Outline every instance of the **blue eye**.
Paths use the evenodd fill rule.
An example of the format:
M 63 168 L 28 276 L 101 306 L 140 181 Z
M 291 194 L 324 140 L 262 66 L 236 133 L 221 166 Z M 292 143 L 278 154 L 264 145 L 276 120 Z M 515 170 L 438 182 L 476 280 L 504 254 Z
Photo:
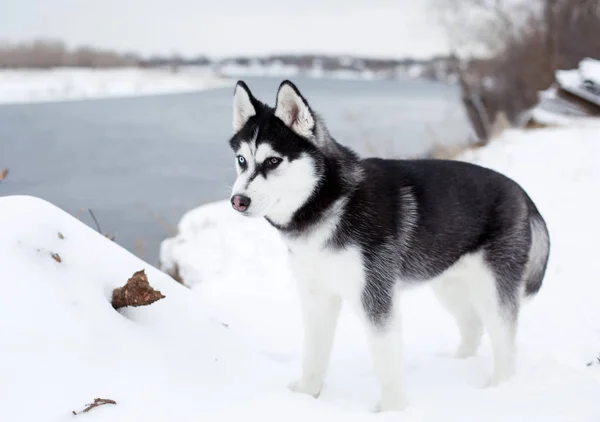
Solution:
M 237 158 L 238 163 L 243 166 L 244 165 L 246 164 L 246 161 L 244 157 L 240 155 Z

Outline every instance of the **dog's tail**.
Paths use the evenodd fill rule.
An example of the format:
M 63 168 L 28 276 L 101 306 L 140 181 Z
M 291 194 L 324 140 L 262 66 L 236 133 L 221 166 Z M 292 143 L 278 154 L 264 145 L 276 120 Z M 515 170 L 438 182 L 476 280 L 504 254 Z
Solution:
M 548 230 L 545 221 L 531 200 L 529 200 L 529 222 L 531 230 L 531 242 L 528 260 L 524 273 L 525 285 L 525 296 L 534 296 L 540 289 L 546 272 L 550 250 L 550 239 Z

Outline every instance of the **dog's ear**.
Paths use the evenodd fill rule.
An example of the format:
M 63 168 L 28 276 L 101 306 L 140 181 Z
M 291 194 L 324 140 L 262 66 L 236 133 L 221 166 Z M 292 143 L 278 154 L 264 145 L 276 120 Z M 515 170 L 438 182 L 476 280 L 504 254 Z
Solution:
M 288 127 L 298 134 L 304 137 L 309 138 L 314 135 L 315 123 L 315 118 L 307 102 L 293 83 L 287 80 L 281 83 L 277 93 L 275 116 L 282 120 Z
M 242 81 L 238 81 L 235 87 L 233 98 L 233 128 L 234 132 L 238 132 L 247 122 L 251 117 L 257 114 L 257 101 L 252 94 L 246 83 Z

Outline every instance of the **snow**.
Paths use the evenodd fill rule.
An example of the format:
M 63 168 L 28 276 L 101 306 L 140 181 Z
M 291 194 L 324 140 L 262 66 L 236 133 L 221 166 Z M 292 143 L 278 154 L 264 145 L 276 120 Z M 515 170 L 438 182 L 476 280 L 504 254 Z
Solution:
M 398 67 L 395 73 L 391 70 L 378 72 L 365 69 L 359 70 L 347 69 L 325 70 L 320 67 L 304 69 L 278 61 L 263 65 L 256 59 L 246 66 L 229 62 L 218 66 L 214 71 L 211 67 L 193 66 L 181 66 L 177 72 L 173 72 L 166 68 L 145 69 L 141 68 L 123 68 L 101 69 L 79 68 L 31 69 L 0 69 L 0 105 L 7 104 L 34 103 L 154 95 L 195 92 L 233 86 L 233 80 L 240 77 L 271 77 L 288 78 L 300 75 L 314 79 L 325 78 L 347 80 L 369 80 L 386 79 L 392 76 L 416 78 L 422 76 L 424 66 L 416 65 L 406 68 Z
M 413 404 L 403 420 L 526 421 L 600 420 L 600 367 L 586 367 L 600 352 L 600 288 L 596 273 L 596 241 L 600 228 L 590 224 L 600 213 L 600 198 L 594 194 L 600 182 L 600 170 L 598 166 L 600 125 L 599 121 L 581 121 L 571 126 L 533 131 L 511 130 L 486 147 L 465 153 L 460 159 L 475 162 L 501 171 L 520 182 L 535 200 L 549 225 L 553 244 L 548 271 L 541 293 L 523 309 L 519 337 L 519 369 L 516 377 L 497 389 L 479 389 L 491 369 L 491 350 L 487 339 L 476 358 L 460 361 L 438 357 L 439 353 L 450 352 L 459 340 L 453 324 L 427 288 L 415 290 L 404 299 L 407 387 Z M 161 265 L 167 270 L 177 265 L 186 283 L 210 303 L 213 314 L 230 324 L 230 330 L 291 367 L 290 372 L 299 370 L 301 328 L 293 282 L 285 264 L 285 249 L 276 232 L 264 221 L 245 218 L 234 213 L 226 200 L 200 207 L 187 213 L 179 223 L 179 235 L 164 242 L 161 249 Z M 350 409 L 366 420 L 366 411 L 377 398 L 377 385 L 374 378 L 362 328 L 352 314 L 344 313 L 340 324 L 331 365 L 324 391 L 319 401 L 307 401 L 317 420 L 325 407 L 342 413 Z
M 583 119 L 581 117 L 569 116 L 562 114 L 557 111 L 552 111 L 538 107 L 534 107 L 531 112 L 529 117 L 534 119 L 536 122 L 547 125 L 552 125 L 561 126 L 573 124 L 575 122 L 579 119 Z
M 564 87 L 578 87 L 581 83 L 581 75 L 579 70 L 560 70 L 556 72 L 556 78 L 559 83 Z
M 556 78 L 563 89 L 600 106 L 600 61 L 589 58 L 586 58 L 579 63 L 578 69 L 572 70 L 562 70 L 556 72 Z M 584 87 L 584 83 L 595 85 L 592 90 Z
M 582 74 L 584 79 L 593 80 L 596 84 L 600 85 L 600 60 L 595 60 L 590 58 L 586 58 L 580 62 L 580 70 Z
M 75 100 L 99 98 L 122 97 L 194 92 L 223 87 L 231 85 L 231 81 L 215 76 L 210 70 L 200 67 L 184 67 L 175 73 L 163 68 L 153 69 L 129 68 L 101 69 L 69 68 L 60 68 L 45 70 L 0 70 L 0 104 L 7 103 L 22 103 Z
M 179 224 L 180 235 L 162 243 L 161 260 L 165 269 L 177 264 L 189 288 L 181 285 L 58 208 L 42 200 L 24 196 L 0 197 L 0 421 L 77 421 L 228 421 L 239 420 L 288 421 L 448 421 L 600 421 L 600 365 L 586 366 L 600 351 L 600 287 L 596 270 L 598 226 L 591 223 L 600 215 L 599 182 L 600 122 L 585 122 L 573 126 L 526 132 L 510 131 L 484 148 L 467 153 L 461 157 L 503 171 L 524 185 L 547 219 L 553 244 L 548 273 L 539 296 L 524 308 L 519 337 L 518 374 L 506 384 L 490 389 L 479 388 L 491 370 L 491 351 L 487 338 L 475 359 L 455 360 L 439 356 L 454 349 L 459 338 L 452 322 L 427 288 L 417 289 L 404 298 L 407 387 L 413 405 L 402 414 L 371 414 L 378 392 L 362 328 L 350 312 L 343 313 L 324 390 L 319 400 L 289 392 L 286 385 L 300 374 L 301 327 L 295 287 L 285 263 L 285 249 L 276 232 L 263 221 L 237 216 L 226 201 L 205 205 L 186 214 Z M 110 304 L 110 293 L 143 267 L 151 284 L 167 297 L 149 306 L 115 311 Z M 72 416 L 97 397 L 115 400 L 118 404 L 99 407 L 84 415 Z M 52 252 L 61 255 L 60 263 L 51 258 Z
M 321 67 L 316 65 L 314 67 L 302 68 L 296 65 L 292 65 L 284 64 L 278 61 L 267 64 L 262 64 L 257 61 L 246 65 L 242 65 L 233 63 L 229 63 L 219 66 L 219 73 L 231 78 L 238 77 L 277 77 L 282 78 L 300 75 L 310 78 L 317 79 L 325 78 L 343 80 L 364 80 L 385 79 L 389 74 L 389 72 L 375 72 L 368 70 L 343 69 L 325 70 Z
M 259 76 L 280 77 L 292 77 L 297 75 L 301 72 L 299 66 L 286 64 L 279 61 L 264 65 L 257 61 L 253 61 L 247 65 L 242 65 L 234 63 L 227 63 L 219 66 L 219 73 L 220 73 L 229 77 L 255 77 Z
M 523 122 L 528 120 L 545 125 L 562 126 L 578 125 L 581 121 L 585 121 L 591 116 L 597 116 L 590 107 L 594 104 L 600 106 L 600 61 L 588 58 L 581 60 L 577 69 L 556 71 L 556 77 L 558 84 L 554 84 L 544 91 L 539 92 L 539 103 L 528 111 L 524 113 L 521 119 Z M 560 95 L 559 90 L 563 90 L 589 102 L 588 106 L 583 106 L 580 102 L 571 100 Z
M 312 67 L 301 67 L 297 65 L 287 64 L 276 60 L 270 63 L 263 64 L 258 60 L 254 60 L 247 64 L 239 64 L 229 62 L 218 66 L 218 73 L 230 78 L 249 77 L 269 77 L 288 78 L 300 75 L 308 78 L 319 79 L 352 80 L 360 80 L 369 81 L 396 78 L 409 78 L 414 79 L 421 78 L 424 72 L 425 66 L 420 64 L 405 66 L 400 65 L 394 68 L 390 68 L 382 70 L 372 70 L 363 68 L 361 68 L 358 62 L 354 68 L 326 69 L 317 61 Z M 351 59 L 342 60 L 341 63 L 347 66 Z M 443 79 L 440 72 L 440 79 Z
M 600 60 L 596 60 L 589 58 L 584 58 L 579 64 L 578 69 L 568 70 L 560 70 L 556 72 L 556 77 L 560 84 L 564 87 L 578 88 L 584 80 L 589 80 L 599 85 L 600 85 Z

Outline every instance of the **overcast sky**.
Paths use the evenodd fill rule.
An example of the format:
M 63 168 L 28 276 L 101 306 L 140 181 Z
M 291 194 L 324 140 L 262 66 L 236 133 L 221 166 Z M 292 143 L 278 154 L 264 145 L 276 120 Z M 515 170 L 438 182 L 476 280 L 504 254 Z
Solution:
M 185 55 L 207 54 L 213 57 L 237 55 L 258 55 L 287 52 L 343 53 L 379 57 L 427 57 L 447 50 L 445 37 L 431 8 L 432 0 L 308 0 L 292 2 L 279 0 L 65 0 L 0 0 L 0 40 L 18 41 L 41 37 L 61 38 L 71 46 L 85 44 L 145 54 L 166 54 L 177 53 Z

